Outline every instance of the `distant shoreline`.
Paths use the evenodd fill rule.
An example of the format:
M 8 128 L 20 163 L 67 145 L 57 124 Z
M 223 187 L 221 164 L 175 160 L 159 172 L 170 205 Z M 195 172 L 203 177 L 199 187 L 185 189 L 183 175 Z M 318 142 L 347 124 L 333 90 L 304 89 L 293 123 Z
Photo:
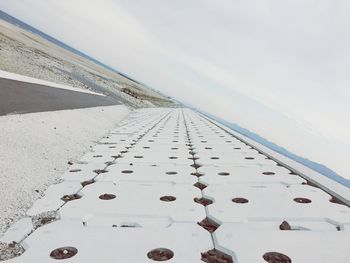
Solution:
M 305 158 L 297 155 L 278 145 L 272 142 L 271 142 L 257 134 L 239 126 L 239 125 L 229 122 L 217 117 L 205 112 L 201 112 L 205 115 L 213 119 L 227 127 L 255 141 L 282 155 L 291 159 L 319 173 L 349 188 L 350 188 L 350 180 L 343 177 L 331 169 L 324 165 Z

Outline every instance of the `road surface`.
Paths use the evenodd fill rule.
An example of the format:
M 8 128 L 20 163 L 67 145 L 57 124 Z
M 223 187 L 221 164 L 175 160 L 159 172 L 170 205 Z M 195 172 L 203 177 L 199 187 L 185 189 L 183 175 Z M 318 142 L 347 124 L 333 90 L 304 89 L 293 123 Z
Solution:
M 121 103 L 119 101 L 111 97 L 101 96 L 73 91 L 64 89 L 50 87 L 44 85 L 36 84 L 1 78 L 0 79 L 0 116 L 11 114 L 26 113 L 50 111 L 84 108 L 102 106 L 116 105 Z

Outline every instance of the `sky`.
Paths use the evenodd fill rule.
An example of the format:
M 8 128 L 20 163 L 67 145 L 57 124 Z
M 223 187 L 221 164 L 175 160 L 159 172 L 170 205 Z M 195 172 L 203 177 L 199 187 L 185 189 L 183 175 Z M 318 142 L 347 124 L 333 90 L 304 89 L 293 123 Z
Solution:
M 318 0 L 243 0 L 175 0 L 59 0 L 0 0 L 0 9 L 22 20 L 44 32 L 156 89 L 198 108 L 248 129 L 298 155 L 326 165 L 342 176 L 350 179 L 350 167 L 347 160 L 350 155 L 350 21 L 350 1 Z

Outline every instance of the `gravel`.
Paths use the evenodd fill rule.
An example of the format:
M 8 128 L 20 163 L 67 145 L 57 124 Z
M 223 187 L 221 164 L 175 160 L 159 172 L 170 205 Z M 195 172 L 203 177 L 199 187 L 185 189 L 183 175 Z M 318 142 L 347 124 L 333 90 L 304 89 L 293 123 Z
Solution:
M 3 261 L 8 260 L 21 255 L 24 251 L 23 247 L 17 243 L 11 243 L 9 244 L 0 242 L 0 261 Z
M 60 177 L 69 167 L 68 162 L 77 160 L 92 147 L 94 141 L 96 141 L 117 125 L 120 120 L 130 111 L 126 106 L 114 106 L 36 113 L 4 116 L 0 117 L 0 201 L 0 237 L 13 222 L 23 217 L 25 213 L 50 185 L 60 181 Z

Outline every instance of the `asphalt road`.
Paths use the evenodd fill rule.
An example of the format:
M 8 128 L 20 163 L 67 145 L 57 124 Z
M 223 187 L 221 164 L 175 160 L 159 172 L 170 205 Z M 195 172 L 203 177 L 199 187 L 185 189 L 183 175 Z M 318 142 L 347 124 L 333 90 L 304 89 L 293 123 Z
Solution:
M 27 113 L 73 109 L 102 106 L 117 105 L 121 103 L 114 98 L 101 96 L 62 89 L 47 86 L 0 78 L 0 116 L 3 115 L 23 113 Z

